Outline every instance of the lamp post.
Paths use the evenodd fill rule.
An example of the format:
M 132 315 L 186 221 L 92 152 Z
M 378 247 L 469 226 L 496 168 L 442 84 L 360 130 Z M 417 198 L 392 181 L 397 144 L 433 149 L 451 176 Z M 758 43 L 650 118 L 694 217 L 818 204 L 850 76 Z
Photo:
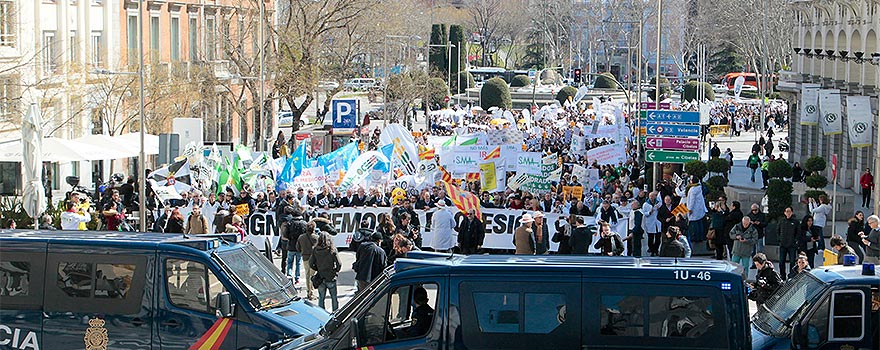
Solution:
M 259 99 L 259 109 L 260 113 L 259 120 L 259 125 L 263 130 L 267 130 L 265 123 L 266 120 L 265 115 L 265 107 L 264 103 L 265 89 L 264 82 L 265 84 L 264 72 L 265 68 L 264 59 L 264 52 L 265 40 L 264 35 L 265 7 L 264 0 L 259 0 L 260 21 L 259 30 L 260 31 L 259 36 L 260 45 L 259 56 L 259 82 L 260 86 Z M 266 136 L 262 136 L 263 132 L 258 131 L 262 137 L 258 138 L 258 150 L 266 150 L 265 144 Z M 267 136 L 272 137 L 271 133 Z
M 660 102 L 661 90 L 660 72 L 661 54 L 662 26 L 662 0 L 657 0 L 657 36 L 655 66 L 655 99 L 656 107 L 659 107 Z M 658 168 L 656 163 L 653 163 L 652 170 L 652 182 L 657 183 Z

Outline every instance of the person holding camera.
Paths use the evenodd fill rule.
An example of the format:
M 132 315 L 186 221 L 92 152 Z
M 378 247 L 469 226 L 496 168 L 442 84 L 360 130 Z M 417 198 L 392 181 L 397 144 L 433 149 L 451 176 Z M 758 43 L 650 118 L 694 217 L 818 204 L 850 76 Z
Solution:
M 599 221 L 599 231 L 600 237 L 594 246 L 595 249 L 599 249 L 602 255 L 613 256 L 621 256 L 624 251 L 624 247 L 623 242 L 619 234 L 611 230 L 610 223 L 603 221 Z
M 755 301 L 759 308 L 782 284 L 780 276 L 774 269 L 771 261 L 769 261 L 764 253 L 758 253 L 751 259 L 758 270 L 756 277 L 755 283 L 749 285 L 752 289 L 748 296 L 749 299 Z

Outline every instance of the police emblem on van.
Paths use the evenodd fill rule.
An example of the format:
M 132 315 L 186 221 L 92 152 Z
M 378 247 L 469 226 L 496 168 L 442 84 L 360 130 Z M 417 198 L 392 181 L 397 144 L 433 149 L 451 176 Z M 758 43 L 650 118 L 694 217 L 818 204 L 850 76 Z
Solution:
M 89 323 L 89 327 L 86 331 L 84 338 L 84 341 L 86 350 L 107 350 L 108 337 L 107 330 L 104 326 L 106 321 L 96 318 L 88 321 Z

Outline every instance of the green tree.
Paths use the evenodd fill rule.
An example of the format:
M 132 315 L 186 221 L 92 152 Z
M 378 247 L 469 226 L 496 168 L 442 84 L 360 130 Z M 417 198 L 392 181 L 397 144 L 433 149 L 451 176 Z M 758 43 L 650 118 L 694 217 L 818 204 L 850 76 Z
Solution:
M 574 98 L 574 97 L 577 93 L 577 89 L 573 87 L 569 86 L 565 86 L 558 92 L 556 96 L 556 100 L 559 101 L 560 104 L 564 104 L 569 98 Z
M 685 164 L 685 172 L 700 179 L 704 178 L 708 172 L 707 166 L 705 162 L 697 160 L 689 162 Z
M 660 88 L 661 98 L 659 99 L 657 98 L 656 87 L 656 77 L 652 77 L 649 84 L 649 85 L 653 87 L 649 90 L 648 95 L 655 101 L 662 100 L 663 97 L 668 97 L 671 90 L 670 83 L 667 77 L 660 76 Z
M 430 46 L 429 62 L 431 71 L 442 72 L 446 72 L 448 67 L 446 47 L 448 40 L 446 24 L 433 24 L 430 41 L 431 48 Z
M 740 72 L 745 64 L 745 60 L 741 56 L 733 45 L 729 43 L 724 43 L 708 57 L 708 64 L 710 68 L 710 72 L 714 77 L 719 77 L 731 72 Z
M 455 74 L 463 70 L 466 70 L 467 66 L 466 57 L 467 59 L 467 53 L 465 49 L 465 40 L 464 31 L 461 25 L 455 24 L 449 26 L 449 43 L 455 47 L 450 47 L 452 60 L 449 62 L 452 74 Z
M 510 92 L 507 84 L 503 79 L 495 77 L 497 78 L 488 79 L 481 89 L 481 107 L 483 110 L 487 110 L 491 107 L 496 107 L 509 109 L 511 106 L 511 101 Z
M 594 82 L 594 88 L 599 89 L 618 89 L 618 85 L 613 75 L 609 72 L 605 72 L 598 75 Z
M 682 101 L 693 101 L 697 99 L 698 93 L 698 88 L 701 84 L 695 80 L 691 80 L 685 84 L 683 93 L 682 94 Z M 714 92 L 710 84 L 704 82 L 702 85 L 704 92 L 704 100 L 713 101 L 715 100 Z
M 512 78 L 512 79 L 510 83 L 510 87 L 522 87 L 527 86 L 531 83 L 531 79 L 526 75 L 517 75 Z
M 446 102 L 444 101 L 445 97 L 449 95 L 449 91 L 446 84 L 444 80 L 440 78 L 430 78 L 427 83 L 427 90 L 429 98 L 429 102 L 434 106 L 438 105 L 445 106 Z

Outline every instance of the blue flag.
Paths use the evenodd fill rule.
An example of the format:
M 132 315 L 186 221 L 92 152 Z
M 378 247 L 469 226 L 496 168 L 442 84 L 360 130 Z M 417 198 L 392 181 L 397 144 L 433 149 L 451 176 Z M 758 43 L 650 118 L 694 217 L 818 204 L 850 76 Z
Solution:
M 318 165 L 324 168 L 326 174 L 327 174 L 335 170 L 343 170 L 348 169 L 355 160 L 360 154 L 357 142 L 352 142 L 332 152 L 318 157 L 317 160 Z
M 302 142 L 293 153 L 290 158 L 288 158 L 277 180 L 278 183 L 287 183 L 292 182 L 295 177 L 299 175 L 302 169 L 309 166 L 309 162 L 307 152 L 307 142 Z
M 391 165 L 390 161 L 392 158 L 394 148 L 394 144 L 387 144 L 379 148 L 379 152 L 383 154 L 390 162 L 384 162 L 380 160 L 373 169 L 380 170 L 386 173 L 391 172 Z

